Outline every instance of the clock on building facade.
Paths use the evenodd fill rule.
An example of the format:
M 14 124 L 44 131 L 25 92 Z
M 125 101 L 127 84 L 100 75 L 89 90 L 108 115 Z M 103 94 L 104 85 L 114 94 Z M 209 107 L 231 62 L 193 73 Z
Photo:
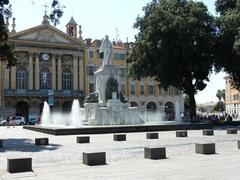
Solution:
M 47 61 L 51 58 L 50 57 L 49 53 L 42 53 L 41 55 L 41 59 L 45 61 Z

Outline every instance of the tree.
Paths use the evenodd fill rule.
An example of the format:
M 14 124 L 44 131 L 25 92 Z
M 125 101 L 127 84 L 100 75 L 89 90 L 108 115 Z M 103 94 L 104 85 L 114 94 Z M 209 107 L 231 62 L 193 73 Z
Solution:
M 225 89 L 222 89 L 222 98 L 225 103 Z
M 214 23 L 214 19 L 210 14 L 206 6 L 201 2 L 197 2 L 185 0 L 154 0 L 144 8 L 145 15 L 142 17 L 138 17 L 133 27 L 140 29 L 136 38 L 136 42 L 132 52 L 128 60 L 133 63 L 130 73 L 134 78 L 140 79 L 142 76 L 155 78 L 164 89 L 171 85 L 181 90 L 189 96 L 190 110 L 190 115 L 192 119 L 196 114 L 196 109 L 195 94 L 199 91 L 203 90 L 206 86 L 205 81 L 209 81 L 208 77 L 212 70 L 213 64 L 213 49 L 215 33 Z
M 225 103 L 221 101 L 218 101 L 214 107 L 213 111 L 219 111 L 220 112 L 225 111 Z
M 216 6 L 216 11 L 221 15 L 217 18 L 216 23 L 217 29 L 218 29 L 216 38 L 215 65 L 217 71 L 219 71 L 223 70 L 229 74 L 231 78 L 232 82 L 232 84 L 235 88 L 240 89 L 240 60 L 239 62 L 240 54 L 240 20 L 239 22 L 240 16 L 239 10 L 240 8 L 240 1 L 238 0 L 217 0 L 215 4 Z
M 13 52 L 13 46 L 8 44 L 7 39 L 8 41 L 8 35 L 7 22 L 6 24 L 5 19 L 8 20 L 11 16 L 11 5 L 10 5 L 8 0 L 0 0 L 0 60 L 2 61 L 6 61 L 7 63 L 7 67 L 15 65 L 16 61 L 16 59 Z
M 61 6 L 59 1 L 57 0 L 53 0 L 51 7 L 53 8 L 53 10 L 49 16 L 49 18 L 54 25 L 55 26 L 60 23 L 60 18 L 62 17 L 63 13 L 63 8 L 65 8 L 65 6 Z
M 221 90 L 217 90 L 216 96 L 219 100 L 220 102 L 222 98 L 222 91 Z

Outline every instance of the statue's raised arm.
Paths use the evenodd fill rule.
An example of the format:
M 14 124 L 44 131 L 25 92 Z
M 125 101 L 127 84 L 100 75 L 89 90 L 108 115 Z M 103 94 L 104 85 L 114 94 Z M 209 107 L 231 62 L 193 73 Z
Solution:
M 108 35 L 106 35 L 104 40 L 102 42 L 100 48 L 100 52 L 103 52 L 103 58 L 102 67 L 104 67 L 106 65 L 111 65 L 113 64 L 112 60 L 113 62 L 113 50 L 111 41 L 109 39 Z

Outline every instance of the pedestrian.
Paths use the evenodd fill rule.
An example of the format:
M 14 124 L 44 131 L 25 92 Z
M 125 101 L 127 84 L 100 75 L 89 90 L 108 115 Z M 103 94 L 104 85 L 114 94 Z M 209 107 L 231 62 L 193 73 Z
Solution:
M 39 125 L 41 120 L 39 115 L 37 118 L 37 123 L 35 124 Z
M 15 122 L 16 124 L 15 117 L 14 115 L 11 120 L 12 120 L 13 129 L 14 127 L 15 129 Z
M 10 128 L 10 117 L 8 116 L 6 120 L 7 129 L 8 128 Z

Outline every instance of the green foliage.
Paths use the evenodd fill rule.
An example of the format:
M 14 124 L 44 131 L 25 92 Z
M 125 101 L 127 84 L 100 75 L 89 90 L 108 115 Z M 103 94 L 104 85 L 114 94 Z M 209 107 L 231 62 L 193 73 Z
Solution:
M 54 25 L 55 26 L 60 23 L 60 18 L 62 17 L 63 13 L 63 8 L 65 8 L 65 6 L 61 6 L 59 1 L 57 0 L 53 0 L 52 3 L 51 7 L 53 8 L 53 9 L 50 15 L 49 14 L 49 18 Z
M 232 78 L 232 83 L 235 88 L 240 89 L 240 60 L 239 62 L 240 54 L 240 0 L 218 0 L 216 3 L 216 9 L 220 14 L 220 15 L 216 20 L 216 24 L 218 31 L 217 30 L 216 43 L 216 60 L 215 66 L 218 71 L 222 70 L 222 69 L 229 74 Z
M 5 61 L 9 62 L 7 64 L 8 67 L 16 64 L 16 59 L 13 50 L 13 46 L 9 45 L 7 41 L 8 39 L 8 31 L 4 18 L 9 19 L 7 18 L 11 17 L 11 5 L 10 5 L 8 0 L 0 0 L 0 59 L 1 61 Z
M 190 113 L 192 117 L 196 115 L 196 105 L 194 96 L 199 90 L 203 90 L 206 86 L 205 81 L 209 81 L 208 77 L 213 67 L 213 52 L 215 32 L 214 19 L 208 11 L 206 6 L 201 2 L 197 2 L 185 0 L 155 0 L 144 7 L 145 15 L 142 17 L 138 17 L 134 26 L 140 30 L 136 38 L 136 42 L 132 52 L 129 57 L 129 58 L 132 63 L 132 67 L 130 73 L 133 77 L 139 79 L 142 77 L 152 77 L 160 82 L 161 87 L 166 88 L 171 85 L 181 90 L 189 96 L 190 108 Z
M 222 99 L 225 103 L 225 89 L 221 89 L 223 90 L 217 90 L 216 97 L 220 100 L 218 101 L 222 101 Z
M 222 98 L 225 103 L 225 89 L 222 89 Z
M 219 100 L 220 102 L 222 98 L 222 91 L 221 90 L 217 90 L 216 96 Z
M 223 14 L 229 10 L 232 9 L 236 8 L 236 4 L 237 0 L 218 0 L 215 2 L 216 10 L 216 11 L 222 14 Z
M 218 101 L 214 107 L 213 111 L 217 111 L 221 112 L 225 111 L 225 103 L 221 101 Z

